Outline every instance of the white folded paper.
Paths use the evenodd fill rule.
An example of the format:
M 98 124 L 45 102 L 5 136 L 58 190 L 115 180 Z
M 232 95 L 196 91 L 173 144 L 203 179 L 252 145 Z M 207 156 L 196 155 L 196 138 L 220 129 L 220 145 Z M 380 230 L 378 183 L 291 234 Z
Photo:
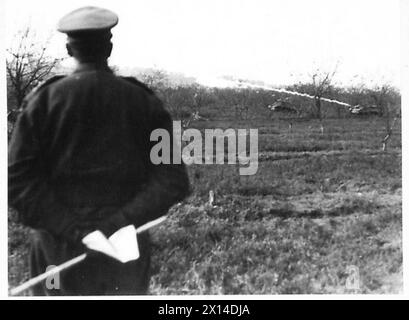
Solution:
M 139 259 L 139 251 L 135 227 L 132 225 L 128 225 L 128 226 L 121 228 L 108 238 L 107 239 L 101 231 L 97 230 L 85 236 L 82 240 L 83 244 L 90 249 L 96 251 L 103 253 L 123 263 Z

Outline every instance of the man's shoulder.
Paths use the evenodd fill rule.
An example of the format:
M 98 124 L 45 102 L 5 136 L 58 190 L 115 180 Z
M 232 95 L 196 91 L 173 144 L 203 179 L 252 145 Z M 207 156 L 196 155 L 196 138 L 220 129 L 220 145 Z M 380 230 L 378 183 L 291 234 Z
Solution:
M 20 107 L 19 111 L 21 111 L 25 109 L 26 105 L 42 92 L 46 89 L 55 84 L 67 76 L 65 75 L 55 75 L 45 80 L 38 83 L 25 97 L 23 101 L 23 103 Z
M 49 86 L 66 77 L 66 75 L 55 75 L 41 82 L 32 90 L 30 94 L 35 94 L 39 92 L 43 89 Z
M 154 91 L 144 83 L 140 81 L 134 77 L 126 76 L 119 76 L 119 78 L 125 80 L 125 81 L 134 85 L 142 89 L 151 95 L 155 95 Z
M 164 109 L 163 102 L 157 95 L 154 90 L 153 90 L 148 86 L 134 77 L 130 77 L 120 76 L 121 79 L 137 87 L 143 91 L 147 94 L 147 97 L 150 108 L 153 112 L 157 111 L 161 111 L 161 113 Z

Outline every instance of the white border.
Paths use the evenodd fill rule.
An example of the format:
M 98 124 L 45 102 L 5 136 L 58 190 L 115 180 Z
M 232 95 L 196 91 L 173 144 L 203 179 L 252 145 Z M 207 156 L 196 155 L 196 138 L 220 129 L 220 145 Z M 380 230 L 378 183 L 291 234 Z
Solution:
M 8 281 L 8 238 L 7 225 L 8 221 L 7 214 L 7 107 L 6 83 L 5 58 L 5 41 L 4 43 L 6 29 L 5 22 L 5 5 L 4 1 L 0 1 L 0 63 L 0 104 L 1 108 L 0 115 L 0 131 L 1 129 L 0 140 L 0 194 L 1 198 L 0 205 L 0 258 L 1 256 L 0 265 L 0 297 L 4 297 L 7 296 Z
M 47 299 L 54 300 L 108 300 L 112 299 L 135 300 L 210 300 L 289 300 L 306 300 L 310 299 L 321 300 L 334 300 L 338 299 L 343 300 L 388 300 L 397 299 L 399 300 L 408 299 L 409 294 L 409 275 L 406 269 L 409 246 L 408 241 L 408 222 L 405 214 L 408 203 L 407 202 L 406 182 L 408 181 L 408 172 L 406 151 L 409 147 L 407 138 L 408 130 L 407 126 L 405 122 L 409 115 L 409 71 L 409 0 L 401 0 L 401 81 L 402 103 L 402 162 L 403 194 L 402 198 L 403 204 L 403 236 L 402 240 L 404 259 L 403 263 L 404 279 L 404 293 L 399 295 L 341 295 L 337 294 L 309 295 L 228 295 L 220 296 L 216 295 L 196 296 L 189 295 L 155 296 L 106 296 L 84 297 L 47 297 Z M 0 227 L 0 254 L 2 258 L 0 265 L 0 298 L 15 300 L 42 300 L 45 298 L 39 297 L 9 297 L 7 291 L 8 285 L 8 281 L 7 212 L 7 138 L 6 103 L 6 94 L 4 42 L 6 29 L 5 22 L 5 5 L 4 1 L 0 1 L 0 37 L 2 46 L 0 56 L 0 106 L 2 106 L 0 118 L 1 140 L 0 147 L 1 153 L 0 180 L 1 204 Z
M 408 261 L 408 252 L 409 248 L 408 241 L 408 227 L 409 227 L 407 218 L 405 214 L 408 204 L 407 189 L 406 187 L 409 180 L 408 173 L 408 167 L 406 164 L 408 163 L 407 150 L 409 149 L 408 140 L 408 128 L 406 122 L 409 116 L 409 110 L 407 109 L 409 106 L 409 1 L 405 0 L 401 0 L 401 73 L 402 115 L 402 239 L 403 261 L 403 273 L 404 295 L 407 298 L 409 294 L 409 282 L 407 269 Z

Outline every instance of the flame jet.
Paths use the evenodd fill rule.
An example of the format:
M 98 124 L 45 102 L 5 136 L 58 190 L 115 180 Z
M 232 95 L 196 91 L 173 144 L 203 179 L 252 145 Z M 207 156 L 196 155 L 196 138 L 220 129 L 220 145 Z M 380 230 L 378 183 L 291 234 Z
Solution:
M 285 89 L 278 89 L 270 87 L 263 85 L 255 85 L 247 82 L 239 81 L 238 83 L 236 82 L 231 81 L 234 85 L 234 87 L 239 87 L 237 88 L 244 87 L 258 89 L 262 89 L 267 91 L 271 91 L 279 93 L 283 93 L 293 95 L 304 97 L 311 99 L 315 99 L 315 97 L 311 95 L 294 91 L 290 91 Z M 347 103 L 332 99 L 324 98 L 322 98 L 319 100 L 340 105 L 348 107 L 353 107 L 352 105 Z

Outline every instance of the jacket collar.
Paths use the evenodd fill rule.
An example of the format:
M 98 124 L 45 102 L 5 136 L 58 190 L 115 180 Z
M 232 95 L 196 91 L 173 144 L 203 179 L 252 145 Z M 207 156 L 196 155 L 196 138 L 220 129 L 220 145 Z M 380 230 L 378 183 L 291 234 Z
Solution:
M 84 72 L 89 71 L 103 71 L 111 73 L 113 72 L 108 66 L 106 63 L 85 62 L 84 62 L 82 63 L 78 63 L 74 71 L 74 73 Z

